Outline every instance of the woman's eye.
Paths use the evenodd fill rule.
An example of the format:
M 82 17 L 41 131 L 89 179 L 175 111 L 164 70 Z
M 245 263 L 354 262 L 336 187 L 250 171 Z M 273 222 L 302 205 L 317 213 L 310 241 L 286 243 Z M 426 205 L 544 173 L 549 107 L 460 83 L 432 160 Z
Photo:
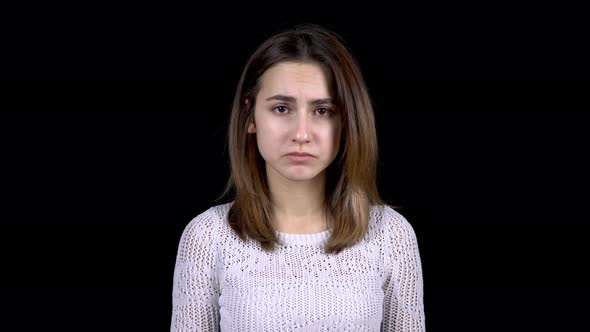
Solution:
M 331 116 L 332 110 L 328 108 L 319 108 L 314 111 L 320 116 L 324 117 Z M 289 108 L 287 106 L 283 105 L 279 105 L 274 107 L 273 106 L 272 110 L 280 114 L 285 114 L 289 112 Z
M 324 116 L 328 116 L 331 111 L 330 109 L 326 108 L 319 108 L 315 111 L 317 111 L 319 115 Z
M 282 111 L 287 111 L 287 107 L 283 105 L 278 105 L 280 106 L 276 106 L 272 109 L 276 111 L 277 111 L 277 112 L 282 114 L 283 113 L 287 113 Z

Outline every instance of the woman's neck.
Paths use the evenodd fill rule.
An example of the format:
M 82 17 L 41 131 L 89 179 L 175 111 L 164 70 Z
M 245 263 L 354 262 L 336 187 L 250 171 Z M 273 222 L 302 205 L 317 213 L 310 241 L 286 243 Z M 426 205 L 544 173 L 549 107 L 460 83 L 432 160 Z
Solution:
M 291 181 L 287 179 L 276 176 L 269 176 L 268 180 L 273 210 L 273 224 L 276 230 L 289 233 L 313 233 L 327 229 L 326 219 L 324 212 L 325 190 L 325 177 L 323 173 L 314 178 L 307 181 Z

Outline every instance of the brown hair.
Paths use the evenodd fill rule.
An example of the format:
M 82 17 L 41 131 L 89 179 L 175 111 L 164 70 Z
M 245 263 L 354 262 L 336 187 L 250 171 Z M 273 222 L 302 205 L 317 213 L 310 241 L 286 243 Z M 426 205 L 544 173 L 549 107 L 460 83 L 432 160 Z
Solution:
M 353 245 L 364 237 L 368 228 L 370 205 L 383 203 L 377 190 L 376 171 L 378 152 L 374 114 L 372 104 L 358 64 L 339 36 L 326 28 L 313 24 L 302 24 L 278 33 L 264 41 L 249 58 L 239 81 L 232 109 L 228 133 L 230 165 L 230 176 L 225 190 L 220 197 L 224 196 L 233 188 L 235 192 L 235 200 L 228 213 L 228 222 L 237 235 L 244 241 L 246 235 L 259 242 L 264 250 L 272 251 L 278 240 L 271 223 L 272 207 L 265 169 L 265 162 L 258 151 L 256 137 L 247 133 L 248 123 L 253 121 L 255 100 L 260 88 L 260 78 L 268 68 L 282 62 L 309 62 L 319 64 L 328 75 L 336 109 L 340 112 L 342 124 L 340 149 L 335 159 L 327 169 L 324 211 L 334 228 L 325 246 L 325 253 L 338 253 L 343 249 Z

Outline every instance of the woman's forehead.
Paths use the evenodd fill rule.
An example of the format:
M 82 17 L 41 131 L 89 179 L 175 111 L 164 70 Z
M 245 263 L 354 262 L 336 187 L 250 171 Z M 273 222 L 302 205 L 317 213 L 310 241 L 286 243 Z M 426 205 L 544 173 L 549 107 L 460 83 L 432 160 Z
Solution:
M 277 95 L 291 97 L 297 99 L 297 97 L 306 99 L 307 103 L 316 100 L 330 98 L 329 87 L 326 75 L 319 65 L 307 63 L 292 63 L 279 63 L 269 68 L 261 77 L 261 83 L 259 95 L 264 99 Z M 298 100 L 289 100 L 293 102 Z

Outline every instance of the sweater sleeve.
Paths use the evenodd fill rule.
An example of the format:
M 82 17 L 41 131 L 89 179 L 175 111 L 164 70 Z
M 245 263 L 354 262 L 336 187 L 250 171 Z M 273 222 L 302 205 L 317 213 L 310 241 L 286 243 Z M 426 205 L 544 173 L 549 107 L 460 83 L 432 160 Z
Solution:
M 219 331 L 219 309 L 218 305 L 219 291 L 219 285 L 216 272 L 218 266 L 216 249 L 217 245 L 216 233 L 216 223 L 215 214 L 208 210 L 197 216 L 185 227 L 179 242 L 173 278 L 172 312 L 171 327 L 171 332 L 190 331 Z
M 391 208 L 386 206 L 383 217 L 385 226 L 383 250 L 386 278 L 384 289 L 383 317 L 381 331 L 425 332 L 425 321 L 423 295 L 423 280 L 420 256 L 416 235 L 410 223 L 400 214 Z

